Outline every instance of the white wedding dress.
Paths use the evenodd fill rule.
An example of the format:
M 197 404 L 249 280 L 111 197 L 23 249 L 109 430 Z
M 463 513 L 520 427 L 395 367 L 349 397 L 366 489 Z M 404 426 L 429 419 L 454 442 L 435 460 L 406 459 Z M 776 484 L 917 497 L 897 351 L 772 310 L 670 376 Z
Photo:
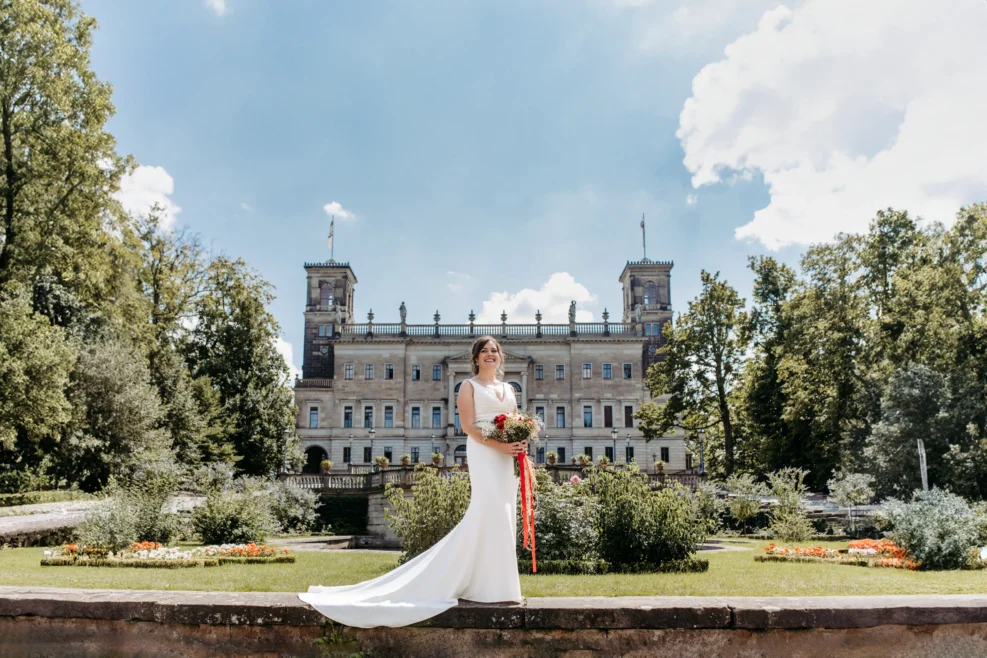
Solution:
M 472 497 L 464 517 L 454 529 L 428 550 L 384 575 L 358 584 L 343 586 L 312 586 L 298 597 L 332 620 L 347 626 L 364 628 L 405 626 L 425 620 L 457 605 L 459 599 L 480 602 L 521 602 L 521 597 L 516 550 L 516 504 L 519 480 L 514 475 L 513 458 L 468 437 L 466 444 Z M 471 379 L 473 385 L 476 421 L 489 421 L 499 414 L 515 411 L 516 405 L 513 388 L 503 382 L 487 387 Z

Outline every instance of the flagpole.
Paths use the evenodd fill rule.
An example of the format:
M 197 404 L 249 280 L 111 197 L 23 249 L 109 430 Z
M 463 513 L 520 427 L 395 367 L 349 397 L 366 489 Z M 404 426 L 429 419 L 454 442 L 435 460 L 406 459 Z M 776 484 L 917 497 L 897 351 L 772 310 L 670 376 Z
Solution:
M 646 214 L 642 213 L 642 218 L 640 226 L 642 231 L 642 243 L 644 256 L 644 260 L 647 260 L 646 251 L 646 247 L 645 224 L 645 215 Z

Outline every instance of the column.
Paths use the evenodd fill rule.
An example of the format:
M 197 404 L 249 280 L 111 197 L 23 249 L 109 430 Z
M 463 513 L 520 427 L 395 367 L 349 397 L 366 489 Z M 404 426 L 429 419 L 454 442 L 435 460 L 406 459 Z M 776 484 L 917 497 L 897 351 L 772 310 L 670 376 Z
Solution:
M 455 396 L 455 372 L 449 367 L 447 367 L 448 389 L 448 405 L 446 417 L 447 422 L 446 426 L 446 430 L 444 434 L 439 434 L 442 436 L 449 436 L 454 430 L 449 428 L 453 425 L 456 401 Z
M 527 381 L 528 375 L 526 369 L 522 374 L 522 380 L 521 387 L 522 385 L 521 398 L 521 404 L 520 406 L 522 411 L 527 409 Z

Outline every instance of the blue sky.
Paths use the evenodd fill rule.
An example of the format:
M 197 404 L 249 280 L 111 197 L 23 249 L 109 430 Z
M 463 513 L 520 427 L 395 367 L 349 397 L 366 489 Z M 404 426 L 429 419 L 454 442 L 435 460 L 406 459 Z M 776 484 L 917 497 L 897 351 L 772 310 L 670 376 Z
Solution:
M 336 206 L 335 259 L 349 261 L 358 278 L 355 313 L 360 322 L 372 306 L 377 322 L 396 321 L 401 300 L 407 302 L 409 322 L 429 322 L 437 309 L 445 322 L 465 322 L 469 310 L 496 315 L 506 306 L 510 321 L 532 321 L 533 306 L 541 306 L 547 321 L 563 319 L 570 299 L 577 299 L 580 319 L 598 319 L 605 306 L 619 318 L 621 298 L 617 278 L 626 260 L 641 258 L 640 216 L 646 214 L 649 258 L 673 261 L 672 304 L 680 311 L 697 292 L 700 269 L 718 270 L 747 297 L 751 288 L 746 256 L 767 252 L 794 264 L 809 238 L 826 240 L 833 230 L 860 230 L 879 207 L 907 203 L 945 220 L 960 202 L 987 191 L 985 179 L 962 168 L 937 175 L 949 193 L 918 195 L 884 187 L 906 132 L 905 110 L 932 93 L 904 75 L 899 95 L 885 104 L 870 102 L 863 92 L 859 109 L 838 72 L 883 64 L 878 56 L 835 63 L 823 46 L 807 49 L 799 64 L 778 66 L 778 50 L 807 42 L 803 34 L 847 29 L 812 0 L 774 9 L 778 2 L 701 0 L 688 4 L 646 0 L 362 3 L 243 0 L 82 0 L 83 10 L 98 20 L 92 63 L 99 77 L 113 84 L 117 113 L 109 125 L 121 152 L 132 154 L 144 166 L 122 192 L 130 208 L 155 199 L 171 205 L 173 222 L 196 231 L 215 252 L 243 258 L 277 288 L 273 310 L 299 365 L 304 302 L 304 262 L 327 259 L 328 203 Z M 819 110 L 824 98 L 835 98 L 851 110 Z M 812 208 L 838 209 L 845 222 L 818 216 Z M 979 29 L 980 14 L 964 5 L 970 29 Z M 870 182 L 864 192 L 833 176 Z M 901 4 L 885 3 L 895 17 L 906 13 Z M 786 129 L 811 118 L 786 140 Z

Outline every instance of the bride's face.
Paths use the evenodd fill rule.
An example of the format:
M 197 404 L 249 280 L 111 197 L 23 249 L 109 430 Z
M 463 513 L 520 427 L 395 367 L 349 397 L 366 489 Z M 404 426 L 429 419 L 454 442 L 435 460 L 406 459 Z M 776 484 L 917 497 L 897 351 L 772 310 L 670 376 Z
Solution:
M 487 342 L 480 351 L 477 357 L 478 365 L 480 372 L 492 376 L 501 362 L 502 356 L 496 344 L 491 342 Z

